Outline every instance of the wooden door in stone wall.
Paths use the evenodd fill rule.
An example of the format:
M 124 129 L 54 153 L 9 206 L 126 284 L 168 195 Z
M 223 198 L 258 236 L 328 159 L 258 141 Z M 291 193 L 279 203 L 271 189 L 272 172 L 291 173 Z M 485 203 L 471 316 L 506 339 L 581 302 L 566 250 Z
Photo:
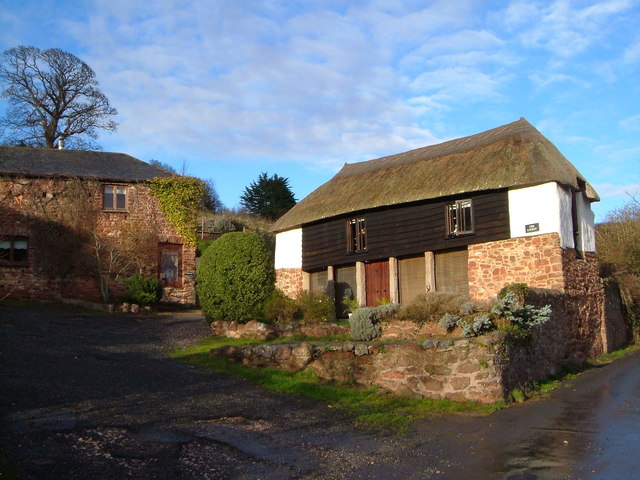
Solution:
M 379 304 L 384 300 L 389 301 L 390 297 L 389 288 L 389 265 L 388 261 L 381 261 L 379 262 L 373 262 L 365 264 L 366 299 L 367 306 L 374 306 Z

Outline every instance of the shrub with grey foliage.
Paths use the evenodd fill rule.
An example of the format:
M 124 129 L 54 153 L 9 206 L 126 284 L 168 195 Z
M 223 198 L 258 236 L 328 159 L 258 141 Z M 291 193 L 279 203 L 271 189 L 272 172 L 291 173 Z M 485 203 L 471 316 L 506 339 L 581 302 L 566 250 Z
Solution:
M 440 327 L 447 331 L 453 330 L 461 319 L 459 316 L 448 313 L 445 313 L 442 317 L 439 323 Z
M 400 310 L 400 305 L 395 303 L 386 304 L 380 305 L 374 308 L 378 313 L 381 321 L 388 320 L 395 316 Z
M 360 307 L 354 312 L 349 320 L 351 328 L 351 338 L 356 341 L 369 341 L 379 337 L 381 333 L 381 329 L 378 323 L 381 317 L 380 313 L 376 308 L 368 307 Z

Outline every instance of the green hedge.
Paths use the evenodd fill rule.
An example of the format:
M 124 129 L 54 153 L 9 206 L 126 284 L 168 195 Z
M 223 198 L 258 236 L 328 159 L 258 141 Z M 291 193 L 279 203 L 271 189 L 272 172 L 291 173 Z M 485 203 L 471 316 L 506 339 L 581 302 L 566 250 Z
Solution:
M 234 232 L 225 234 L 215 241 L 204 252 L 198 268 L 197 279 L 197 290 L 203 314 L 211 321 L 218 320 L 236 321 L 242 323 L 252 320 L 262 320 L 265 303 L 270 299 L 274 291 L 275 274 L 272 256 L 265 242 L 258 234 L 245 232 Z

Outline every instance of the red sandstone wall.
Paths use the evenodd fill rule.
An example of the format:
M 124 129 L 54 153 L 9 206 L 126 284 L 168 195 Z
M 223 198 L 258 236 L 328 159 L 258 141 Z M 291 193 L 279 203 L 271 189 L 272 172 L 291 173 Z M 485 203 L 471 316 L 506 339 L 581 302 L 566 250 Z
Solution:
M 303 289 L 303 272 L 301 268 L 283 268 L 279 269 L 276 269 L 276 287 L 288 296 L 294 299 Z
M 29 237 L 29 266 L 0 267 L 0 297 L 8 294 L 12 298 L 35 298 L 53 300 L 65 297 L 93 300 L 102 300 L 97 280 L 90 273 L 95 266 L 94 241 L 91 235 L 82 239 L 81 232 L 94 231 L 104 244 L 124 234 L 127 230 L 152 243 L 156 253 L 149 251 L 146 274 L 157 275 L 157 246 L 158 242 L 182 244 L 182 239 L 160 212 L 156 201 L 145 184 L 130 184 L 127 193 L 128 210 L 124 212 L 102 212 L 102 183 L 88 180 L 11 178 L 3 177 L 0 181 L 0 235 L 23 235 Z M 171 288 L 170 301 L 195 304 L 195 281 L 183 276 L 183 286 Z M 195 272 L 195 247 L 183 247 L 182 260 L 182 272 Z M 113 279 L 114 298 L 123 292 L 118 279 Z M 81 200 L 70 202 L 69 197 Z
M 512 283 L 525 283 L 531 287 L 564 290 L 563 261 L 563 255 L 559 236 L 556 232 L 537 236 L 515 238 L 499 241 L 473 245 L 468 246 L 469 258 L 468 264 L 469 272 L 469 288 L 470 296 L 479 300 L 493 298 L 503 287 Z
M 491 299 L 505 286 L 512 283 L 526 283 L 529 287 L 555 290 L 564 293 L 563 315 L 567 317 L 567 345 L 566 358 L 578 362 L 604 352 L 608 348 L 606 340 L 612 319 L 603 324 L 604 289 L 599 274 L 599 267 L 595 252 L 585 252 L 579 259 L 574 249 L 561 249 L 558 233 L 551 233 L 535 236 L 514 238 L 506 240 L 469 246 L 469 283 L 470 295 L 477 299 Z

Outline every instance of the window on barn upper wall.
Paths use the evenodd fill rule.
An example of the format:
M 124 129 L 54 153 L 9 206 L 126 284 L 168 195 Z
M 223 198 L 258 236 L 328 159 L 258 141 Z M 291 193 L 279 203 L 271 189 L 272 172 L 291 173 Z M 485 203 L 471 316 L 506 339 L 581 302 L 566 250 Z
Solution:
M 446 206 L 447 228 L 447 235 L 452 237 L 474 233 L 473 226 L 472 202 L 469 198 L 464 200 L 460 200 L 450 203 Z
M 103 193 L 103 210 L 122 211 L 127 211 L 127 187 L 123 185 L 105 185 Z
M 366 223 L 364 218 L 348 219 L 347 226 L 347 249 L 349 253 L 357 253 L 366 251 L 367 247 L 366 228 Z
M 16 236 L 17 237 L 0 237 L 0 265 L 20 266 L 24 266 L 28 265 L 28 238 Z

